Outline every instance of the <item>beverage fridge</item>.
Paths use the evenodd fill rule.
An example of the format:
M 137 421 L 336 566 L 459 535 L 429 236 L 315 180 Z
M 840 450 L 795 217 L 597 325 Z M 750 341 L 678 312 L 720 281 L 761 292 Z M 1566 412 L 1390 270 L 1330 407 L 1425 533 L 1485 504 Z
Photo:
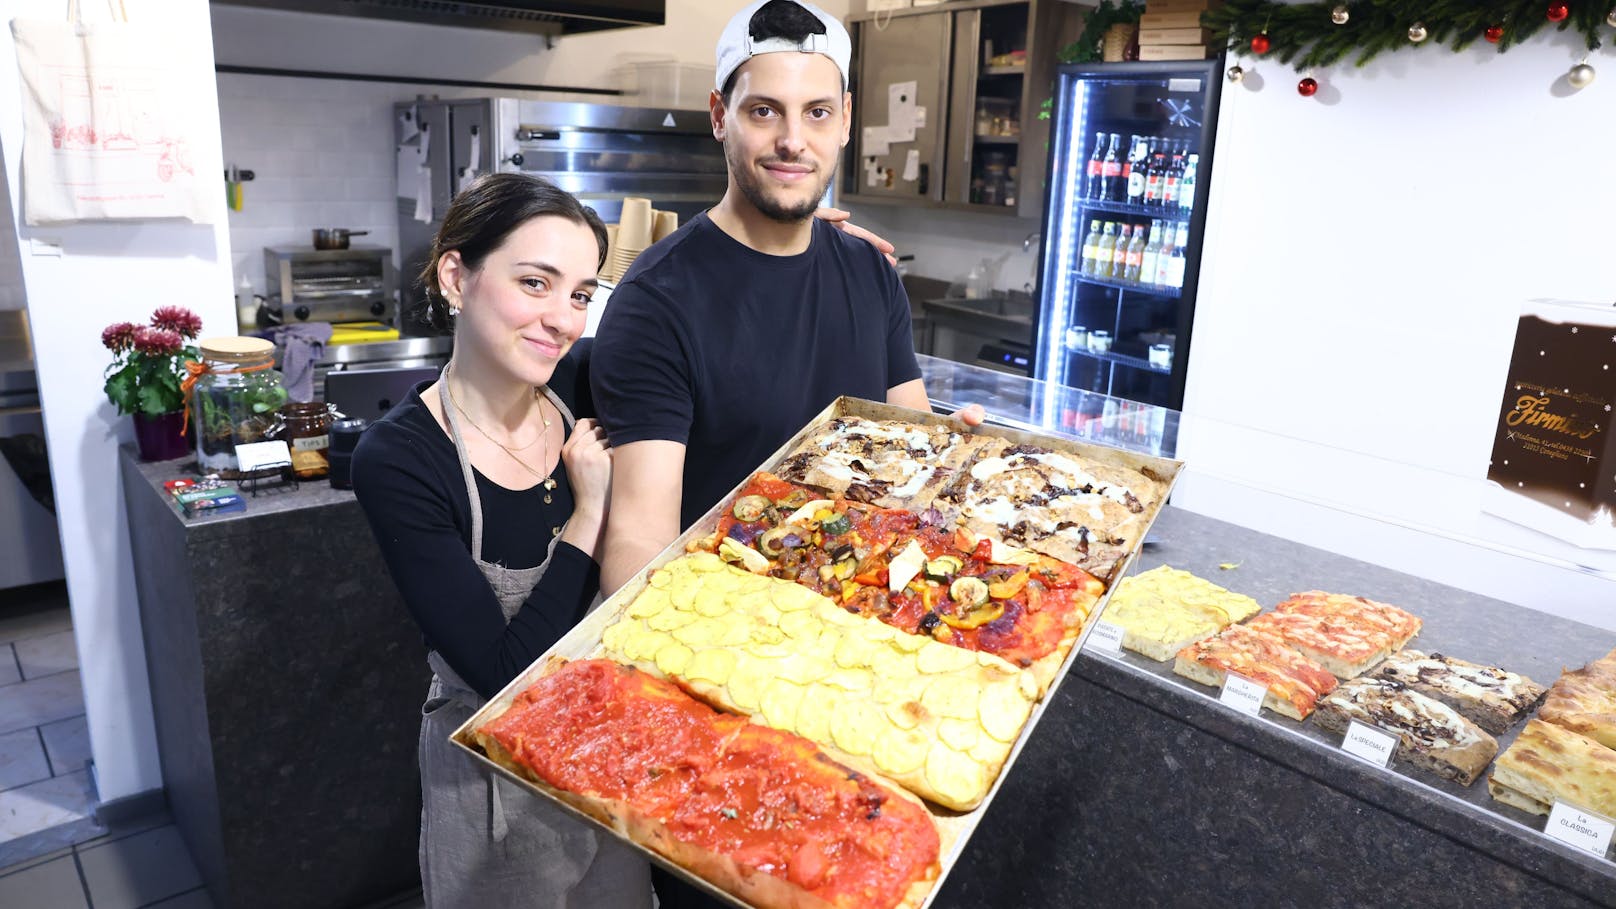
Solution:
M 1034 363 L 1035 376 L 1055 388 L 1068 386 L 1177 410 L 1182 407 L 1222 68 L 1221 60 L 1162 63 L 1077 64 L 1060 67 L 1055 86 Z M 1101 414 L 1045 413 L 1046 423 L 1075 430 Z

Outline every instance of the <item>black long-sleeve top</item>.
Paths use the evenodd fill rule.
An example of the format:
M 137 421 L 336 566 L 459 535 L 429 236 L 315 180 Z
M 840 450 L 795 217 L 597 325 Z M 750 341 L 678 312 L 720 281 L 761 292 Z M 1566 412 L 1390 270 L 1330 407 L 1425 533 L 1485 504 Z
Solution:
M 351 462 L 354 489 L 394 581 L 426 641 L 463 680 L 486 699 L 499 691 L 583 617 L 598 589 L 599 567 L 589 555 L 566 542 L 557 543 L 549 568 L 508 625 L 496 597 L 471 556 L 471 505 L 453 442 L 420 398 L 425 382 L 362 435 Z M 501 487 L 473 470 L 483 509 L 483 561 L 516 569 L 542 564 L 550 544 L 574 507 L 564 467 L 558 462 L 549 504 L 542 483 L 521 491 Z M 583 347 L 561 361 L 549 385 L 580 419 L 587 408 L 587 378 L 579 386 Z M 476 432 L 461 419 L 462 433 Z

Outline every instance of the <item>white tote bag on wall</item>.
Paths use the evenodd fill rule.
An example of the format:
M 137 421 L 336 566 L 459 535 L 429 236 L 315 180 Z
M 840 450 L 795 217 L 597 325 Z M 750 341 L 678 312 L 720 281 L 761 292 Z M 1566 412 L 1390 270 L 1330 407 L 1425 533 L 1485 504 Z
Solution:
M 65 17 L 59 20 L 15 19 L 11 21 L 22 85 L 25 130 L 22 161 L 24 216 L 28 225 L 83 221 L 180 218 L 203 224 L 213 221 L 209 194 L 220 191 L 220 175 L 200 172 L 197 150 L 210 125 L 197 81 L 212 72 L 186 59 L 196 49 L 181 45 L 150 9 L 151 22 L 128 21 L 123 0 L 110 0 L 111 20 L 88 22 L 81 19 L 78 0 L 67 0 Z

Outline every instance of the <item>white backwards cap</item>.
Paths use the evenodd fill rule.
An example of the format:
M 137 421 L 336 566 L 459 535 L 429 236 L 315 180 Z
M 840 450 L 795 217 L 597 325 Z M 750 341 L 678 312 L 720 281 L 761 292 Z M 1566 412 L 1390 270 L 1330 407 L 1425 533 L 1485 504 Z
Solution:
M 819 20 L 825 28 L 825 34 L 808 34 L 801 43 L 778 37 L 752 39 L 749 23 L 758 10 L 773 0 L 756 0 L 735 15 L 724 28 L 717 45 L 715 89 L 721 92 L 731 75 L 750 58 L 760 54 L 791 51 L 823 54 L 834 62 L 841 74 L 844 88 L 848 83 L 851 54 L 851 39 L 845 28 L 837 19 L 804 0 L 783 0 L 795 4 Z

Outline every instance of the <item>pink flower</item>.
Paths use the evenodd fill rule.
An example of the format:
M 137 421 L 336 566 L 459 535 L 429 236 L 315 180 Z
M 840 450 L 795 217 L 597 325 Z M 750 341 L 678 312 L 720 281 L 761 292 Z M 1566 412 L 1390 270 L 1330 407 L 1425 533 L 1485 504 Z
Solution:
M 141 328 L 134 329 L 133 345 L 138 352 L 150 356 L 164 356 L 179 353 L 184 340 L 178 331 L 155 328 Z
M 133 344 L 136 332 L 144 330 L 129 322 L 120 322 L 109 326 L 103 331 L 101 339 L 104 346 L 116 353 L 120 353 L 130 348 Z
M 196 338 L 202 327 L 201 319 L 190 310 L 179 306 L 164 306 L 156 310 L 151 318 L 151 327 L 177 333 L 187 340 Z

